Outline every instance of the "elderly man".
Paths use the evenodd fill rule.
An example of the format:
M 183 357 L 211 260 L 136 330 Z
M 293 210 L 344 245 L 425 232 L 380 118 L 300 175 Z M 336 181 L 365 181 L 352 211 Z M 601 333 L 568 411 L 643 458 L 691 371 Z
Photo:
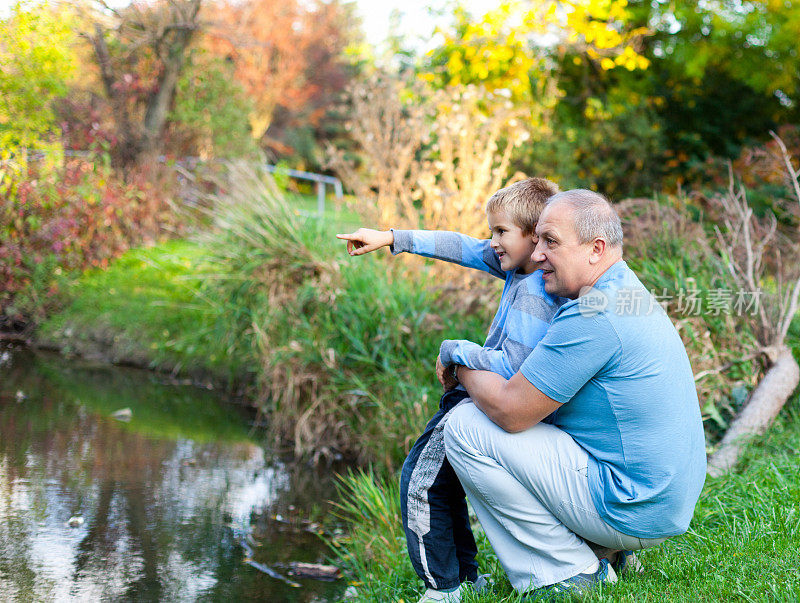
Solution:
M 511 379 L 459 366 L 448 372 L 438 367 L 447 388 L 447 374 L 464 384 L 474 402 L 457 407 L 445 427 L 446 452 L 515 590 L 539 596 L 557 592 L 580 592 L 598 583 L 616 581 L 616 570 L 639 563 L 632 551 L 652 546 L 687 530 L 704 481 L 706 462 L 703 430 L 691 367 L 684 347 L 669 318 L 622 259 L 622 230 L 618 216 L 603 196 L 587 190 L 571 190 L 550 198 L 536 229 L 539 238 L 533 257 L 541 266 L 547 292 L 566 298 L 545 336 Z M 588 542 L 620 552 L 613 562 L 597 558 Z

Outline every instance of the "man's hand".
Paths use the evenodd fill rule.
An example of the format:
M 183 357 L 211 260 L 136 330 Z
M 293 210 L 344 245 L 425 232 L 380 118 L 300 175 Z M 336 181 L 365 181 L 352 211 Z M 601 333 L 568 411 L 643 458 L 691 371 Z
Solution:
M 436 365 L 436 370 L 437 376 L 445 392 L 452 390 L 458 385 L 458 381 L 455 378 L 452 371 L 451 365 L 446 367 L 442 364 L 440 356 L 437 356 Z
M 347 241 L 347 251 L 352 256 L 362 255 L 376 250 L 382 247 L 391 245 L 394 241 L 394 234 L 390 231 L 379 231 L 371 229 L 361 228 L 351 234 L 337 234 L 336 237 Z

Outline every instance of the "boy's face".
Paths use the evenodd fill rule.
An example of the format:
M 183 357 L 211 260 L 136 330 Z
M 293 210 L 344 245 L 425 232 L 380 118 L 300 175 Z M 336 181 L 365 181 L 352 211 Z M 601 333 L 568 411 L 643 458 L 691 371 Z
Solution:
M 487 213 L 488 224 L 492 234 L 491 241 L 491 247 L 497 253 L 500 260 L 501 268 L 505 271 L 511 271 L 516 269 L 525 274 L 531 273 L 537 269 L 538 263 L 533 261 L 532 256 L 536 242 L 535 235 L 523 233 L 522 229 L 513 222 L 507 212 L 502 210 Z

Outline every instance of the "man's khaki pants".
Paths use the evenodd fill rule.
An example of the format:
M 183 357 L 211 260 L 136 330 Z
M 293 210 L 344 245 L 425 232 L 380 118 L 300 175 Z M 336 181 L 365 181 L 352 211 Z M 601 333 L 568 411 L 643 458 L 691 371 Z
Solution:
M 642 539 L 624 534 L 605 523 L 596 511 L 588 488 L 588 455 L 568 434 L 551 425 L 541 423 L 523 432 L 514 434 L 503 431 L 471 402 L 458 407 L 452 412 L 445 428 L 445 446 L 448 459 L 459 478 L 476 513 L 513 587 L 520 592 L 558 582 L 583 572 L 598 561 L 586 540 L 611 549 L 637 550 L 661 543 L 665 538 Z

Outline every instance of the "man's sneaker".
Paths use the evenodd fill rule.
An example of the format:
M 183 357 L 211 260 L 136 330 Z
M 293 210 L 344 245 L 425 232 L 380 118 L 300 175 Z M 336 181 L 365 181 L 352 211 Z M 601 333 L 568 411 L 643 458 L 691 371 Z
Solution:
M 418 601 L 418 603 L 430 603 L 434 602 L 453 603 L 457 603 L 461 600 L 461 596 L 465 588 L 472 588 L 476 593 L 480 593 L 490 587 L 489 574 L 483 574 L 478 577 L 474 583 L 466 582 L 460 584 L 458 588 L 453 591 L 444 591 L 432 589 L 428 589 Z
M 617 576 L 607 559 L 599 559 L 599 569 L 593 573 L 582 573 L 557 583 L 535 589 L 526 593 L 526 600 L 547 600 L 553 598 L 558 598 L 565 595 L 583 595 L 588 591 L 603 583 L 609 584 L 617 582 Z
M 491 588 L 491 575 L 487 573 L 488 574 L 482 574 L 478 576 L 474 583 L 466 583 L 477 593 L 481 593 L 487 589 Z
M 634 573 L 639 574 L 643 573 L 644 569 L 643 565 L 634 551 L 628 550 L 622 550 L 617 553 L 616 560 L 611 565 L 618 575 L 622 575 L 624 573 Z

